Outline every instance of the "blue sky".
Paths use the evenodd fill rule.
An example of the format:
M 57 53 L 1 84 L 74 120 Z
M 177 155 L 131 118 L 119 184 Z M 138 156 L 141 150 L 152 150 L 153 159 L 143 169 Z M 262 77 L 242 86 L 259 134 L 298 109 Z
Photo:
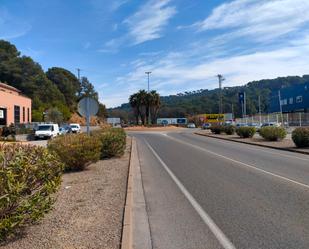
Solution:
M 220 73 L 225 76 L 224 86 L 242 85 L 250 81 L 281 76 L 309 74 L 309 0 L 303 0 L 171 0 L 15 0 L 0 0 L 0 38 L 13 42 L 23 54 L 28 55 L 41 64 L 45 70 L 54 66 L 64 67 L 76 74 L 76 68 L 82 68 L 81 75 L 89 78 L 99 93 L 101 101 L 109 107 L 117 106 L 127 101 L 129 94 L 147 87 L 146 71 L 152 71 L 150 78 L 151 89 L 156 89 L 161 95 L 165 95 L 204 88 L 211 89 L 217 87 L 216 75 Z

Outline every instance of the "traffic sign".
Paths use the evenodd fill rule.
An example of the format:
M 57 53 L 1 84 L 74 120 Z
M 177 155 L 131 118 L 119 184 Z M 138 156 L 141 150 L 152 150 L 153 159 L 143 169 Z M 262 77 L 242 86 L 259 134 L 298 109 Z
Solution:
M 93 98 L 89 97 L 85 97 L 81 99 L 78 104 L 78 111 L 82 116 L 86 117 L 87 127 L 87 133 L 89 136 L 90 132 L 90 128 L 89 130 L 90 122 L 90 117 L 96 115 L 98 111 L 99 107 L 98 101 Z

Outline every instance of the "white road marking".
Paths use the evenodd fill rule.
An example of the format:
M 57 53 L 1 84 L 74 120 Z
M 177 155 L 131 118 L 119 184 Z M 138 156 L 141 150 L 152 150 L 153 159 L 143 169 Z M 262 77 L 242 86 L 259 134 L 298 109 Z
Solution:
M 159 156 L 147 141 L 145 139 L 145 142 L 154 155 L 161 164 L 184 195 L 191 204 L 196 211 L 204 222 L 209 228 L 217 239 L 224 249 L 236 249 L 236 248 L 222 231 L 215 223 L 211 218 L 203 209 L 199 204 L 178 179 Z
M 265 152 L 271 154 L 278 155 L 290 158 L 294 158 L 305 161 L 309 161 L 309 158 L 304 158 L 291 155 L 289 155 L 282 153 L 275 152 L 258 148 L 252 148 L 254 147 L 251 147 L 255 145 L 247 144 L 242 144 L 245 145 L 250 145 L 246 148 L 248 148 L 252 150 Z M 216 139 L 218 142 L 225 143 L 225 142 L 230 143 L 236 143 L 232 141 L 218 139 L 210 137 L 206 137 L 209 138 Z M 292 153 L 294 152 L 289 152 Z M 240 144 L 239 142 L 238 144 Z M 270 147 L 269 149 L 271 149 Z
M 211 151 L 200 147 L 189 143 L 184 142 L 178 139 L 168 136 L 168 138 L 176 141 L 185 145 L 190 146 L 192 147 L 208 153 L 224 159 L 244 166 L 255 170 L 261 172 L 265 174 L 272 175 L 270 176 L 276 177 L 294 184 L 296 184 L 306 188 L 309 189 L 309 185 L 302 183 L 296 181 L 286 177 L 272 173 L 268 171 L 264 170 L 252 165 L 236 160 L 230 158 L 217 153 Z

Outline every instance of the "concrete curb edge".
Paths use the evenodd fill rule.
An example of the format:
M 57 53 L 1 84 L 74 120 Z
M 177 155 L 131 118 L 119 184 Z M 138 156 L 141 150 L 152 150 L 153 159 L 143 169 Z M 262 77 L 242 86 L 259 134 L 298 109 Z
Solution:
M 288 148 L 282 148 L 268 145 L 253 143 L 254 142 L 240 141 L 236 140 L 222 137 L 214 136 L 213 136 L 209 134 L 203 134 L 198 132 L 194 132 L 194 134 L 201 136 L 204 136 L 217 139 L 239 143 L 253 145 L 261 147 L 275 149 L 283 151 L 287 151 L 302 154 L 309 155 L 309 152 L 296 150 Z
M 132 163 L 131 163 L 133 144 L 133 136 L 131 139 L 131 149 L 130 154 L 129 167 L 127 185 L 126 199 L 125 203 L 123 221 L 122 233 L 121 244 L 120 248 L 123 249 L 129 249 L 133 247 L 131 247 L 132 241 L 132 230 L 131 232 L 132 226 L 131 227 L 132 221 L 132 200 L 133 202 L 132 193 Z

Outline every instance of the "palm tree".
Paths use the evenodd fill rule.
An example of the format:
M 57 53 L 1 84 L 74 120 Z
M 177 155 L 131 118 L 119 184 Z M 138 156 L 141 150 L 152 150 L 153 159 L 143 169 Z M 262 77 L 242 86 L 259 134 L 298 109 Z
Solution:
M 129 102 L 133 110 L 136 121 L 137 126 L 139 122 L 140 111 L 139 110 L 138 101 L 138 97 L 137 93 L 133 94 L 129 97 Z
M 144 90 L 140 90 L 140 91 L 136 93 L 131 95 L 129 98 L 129 102 L 134 112 L 134 115 L 136 119 L 136 121 L 137 125 L 140 117 L 141 121 L 144 126 L 147 122 L 148 123 L 150 119 L 152 123 L 156 122 L 157 115 L 161 104 L 160 100 L 160 96 L 156 91 L 152 91 L 148 93 Z
M 160 96 L 155 90 L 154 90 L 150 92 L 151 99 L 150 106 L 150 111 L 151 119 L 153 124 L 156 123 L 157 116 L 161 105 Z

